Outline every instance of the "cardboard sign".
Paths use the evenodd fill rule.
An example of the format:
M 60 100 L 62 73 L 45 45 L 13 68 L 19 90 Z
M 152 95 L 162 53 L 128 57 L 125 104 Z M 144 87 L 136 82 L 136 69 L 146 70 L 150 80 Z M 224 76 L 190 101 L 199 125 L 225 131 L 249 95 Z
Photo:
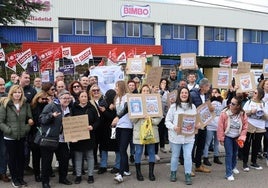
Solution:
M 181 55 L 180 53 L 181 59 L 181 61 L 180 66 L 182 70 L 189 69 L 195 70 L 197 69 L 196 54 L 194 53 L 182 53 Z
M 146 58 L 128 58 L 127 61 L 126 70 L 126 74 L 145 74 L 145 68 Z
M 251 63 L 249 62 L 238 62 L 238 65 L 236 74 L 247 73 L 249 73 L 251 68 Z
M 168 93 L 167 96 L 167 104 L 168 108 L 169 108 L 171 104 L 175 103 L 177 98 L 178 92 L 177 90 L 173 90 L 173 91 Z
M 236 74 L 235 78 L 236 82 L 236 85 L 238 85 L 238 88 L 237 93 L 239 93 L 253 91 L 256 89 L 256 84 L 254 78 L 254 74 L 251 72 L 247 73 L 239 74 Z
M 213 77 L 212 84 L 213 88 L 223 88 L 228 89 L 230 87 L 232 79 L 231 73 L 231 69 L 225 68 L 213 68 Z
M 177 134 L 187 135 L 185 136 L 187 136 L 195 134 L 195 124 L 197 123 L 196 120 L 196 115 L 179 114 L 178 119 L 178 125 L 176 126 L 180 127 L 180 133 Z
M 149 72 L 147 76 L 146 83 L 147 84 L 151 86 L 159 86 L 162 75 L 163 69 L 163 67 L 152 67 Z
M 268 59 L 264 59 L 263 62 L 263 72 L 264 78 L 268 78 Z
M 209 122 L 214 119 L 215 115 L 215 113 L 210 111 L 209 108 L 211 106 L 211 102 L 209 101 L 206 102 L 198 107 L 197 110 L 197 117 L 198 123 L 199 121 L 202 128 L 203 128 L 208 125 Z
M 129 118 L 131 119 L 138 118 L 142 118 L 146 116 L 153 117 L 161 117 L 163 116 L 161 99 L 159 94 L 128 94 L 127 97 L 128 106 L 128 110 Z
M 63 122 L 63 129 L 65 142 L 79 141 L 80 140 L 90 139 L 90 136 L 88 128 L 88 115 L 79 115 L 81 116 L 77 116 L 63 117 L 62 124 Z

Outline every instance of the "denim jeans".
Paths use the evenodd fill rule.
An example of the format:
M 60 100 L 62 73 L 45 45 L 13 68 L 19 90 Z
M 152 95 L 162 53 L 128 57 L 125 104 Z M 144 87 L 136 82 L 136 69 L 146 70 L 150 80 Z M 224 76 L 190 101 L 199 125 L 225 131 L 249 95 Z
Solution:
M 76 176 L 81 176 L 82 174 L 82 165 L 83 157 L 83 153 L 85 153 L 87 161 L 88 171 L 88 176 L 93 176 L 94 164 L 94 160 L 93 149 L 83 152 L 78 151 L 74 151 L 75 160 L 75 164 Z
M 214 156 L 219 156 L 219 142 L 217 138 L 217 131 L 213 131 L 207 130 L 206 138 L 205 147 L 203 153 L 203 157 L 208 157 L 208 153 L 209 147 L 214 136 Z
M 101 156 L 102 156 L 101 159 L 100 163 L 100 167 L 105 168 L 107 168 L 108 152 L 109 151 L 103 151 L 102 149 L 101 153 L 102 151 Z M 120 167 L 120 154 L 119 152 L 115 152 L 116 157 L 115 158 L 115 163 L 114 168 L 115 168 L 119 169 Z
M 237 161 L 236 157 L 237 159 L 238 146 L 236 140 L 236 138 L 232 138 L 227 136 L 225 136 L 224 142 L 225 154 L 226 152 L 225 160 L 226 174 L 225 176 L 226 178 L 232 175 L 233 174 L 232 170 L 236 167 Z
M 145 145 L 137 144 L 135 144 L 135 150 L 136 148 L 135 157 L 135 163 L 141 163 L 142 153 L 143 155 L 143 149 Z M 147 144 L 146 147 L 147 147 L 147 151 L 149 156 L 149 162 L 155 162 L 155 144 Z
M 192 151 L 194 143 L 177 144 L 170 142 L 171 150 L 172 148 L 171 159 L 171 171 L 177 171 L 178 167 L 178 163 L 180 154 L 181 148 L 183 148 L 184 166 L 185 172 L 186 173 L 184 174 L 193 172 L 192 171 Z
M 6 146 L 4 140 L 3 132 L 1 130 L 0 133 L 0 174 L 6 174 L 7 170 L 7 164 L 8 160 L 7 160 L 8 158 L 7 157 Z

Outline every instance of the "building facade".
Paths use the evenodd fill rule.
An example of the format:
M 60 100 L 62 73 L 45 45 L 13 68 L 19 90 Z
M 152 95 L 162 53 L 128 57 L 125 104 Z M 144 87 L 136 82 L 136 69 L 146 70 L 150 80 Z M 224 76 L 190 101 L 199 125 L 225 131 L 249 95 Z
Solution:
M 189 5 L 183 4 L 165 3 L 142 0 L 131 1 L 121 0 L 115 0 L 111 1 L 103 0 L 66 0 L 62 1 L 52 0 L 40 0 L 50 6 L 46 10 L 36 13 L 29 17 L 29 23 L 25 25 L 18 23 L 7 26 L 0 26 L 0 42 L 3 46 L 11 43 L 22 44 L 26 42 L 38 42 L 38 45 L 49 42 L 65 43 L 130 45 L 161 46 L 163 54 L 195 53 L 201 56 L 232 56 L 233 62 L 246 61 L 258 64 L 262 64 L 263 60 L 268 58 L 268 14 L 236 9 L 208 6 Z M 102 56 L 107 56 L 107 52 L 103 52 Z M 166 63 L 174 63 L 171 60 Z

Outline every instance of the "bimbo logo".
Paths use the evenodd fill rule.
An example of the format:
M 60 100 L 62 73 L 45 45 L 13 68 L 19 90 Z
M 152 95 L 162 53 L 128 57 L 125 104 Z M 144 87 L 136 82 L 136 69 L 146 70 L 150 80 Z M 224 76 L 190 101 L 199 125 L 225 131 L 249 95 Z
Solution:
M 149 17 L 150 15 L 150 6 L 148 5 L 143 6 L 129 5 L 123 5 L 121 8 L 121 16 L 123 17 L 127 16 L 138 17 Z

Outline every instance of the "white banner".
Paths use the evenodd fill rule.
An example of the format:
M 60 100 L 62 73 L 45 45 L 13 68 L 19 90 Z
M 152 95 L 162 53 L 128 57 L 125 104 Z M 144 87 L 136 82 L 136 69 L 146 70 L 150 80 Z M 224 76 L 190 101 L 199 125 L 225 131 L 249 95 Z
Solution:
M 29 50 L 24 51 L 20 56 L 16 58 L 16 60 L 21 66 L 24 70 L 27 68 L 28 63 L 32 62 L 33 58 L 32 60 L 32 56 L 31 49 L 27 49 Z
M 0 48 L 0 61 L 5 61 L 5 54 L 3 48 Z
M 146 18 L 150 17 L 151 11 L 150 6 L 148 5 L 143 6 L 135 5 L 122 5 L 121 10 L 121 16 L 124 17 L 128 16 L 133 17 L 137 17 Z
M 111 89 L 115 89 L 115 83 L 119 80 L 124 80 L 124 73 L 121 67 L 122 66 L 98 66 L 100 67 L 96 67 L 90 70 L 90 76 L 97 76 L 98 82 L 98 84 L 101 90 L 102 94 L 105 94 L 107 90 Z
M 74 62 L 75 66 L 79 65 L 83 65 L 90 62 L 87 62 L 90 60 L 88 59 L 93 59 L 93 57 L 92 52 L 90 47 L 84 50 L 80 53 L 74 56 L 72 56 L 72 61 Z

